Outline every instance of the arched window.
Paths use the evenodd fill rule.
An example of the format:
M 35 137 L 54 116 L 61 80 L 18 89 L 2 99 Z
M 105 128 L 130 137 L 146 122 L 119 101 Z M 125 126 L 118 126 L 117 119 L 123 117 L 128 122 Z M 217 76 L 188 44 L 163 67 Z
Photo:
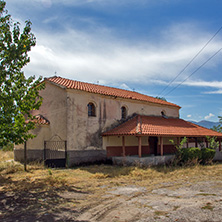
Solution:
M 91 102 L 87 105 L 88 107 L 88 116 L 96 116 L 96 112 L 95 105 Z
M 163 110 L 162 109 L 161 114 L 163 118 L 167 118 L 165 110 Z
M 122 119 L 126 119 L 127 115 L 127 111 L 126 107 L 122 106 L 121 109 L 121 117 Z

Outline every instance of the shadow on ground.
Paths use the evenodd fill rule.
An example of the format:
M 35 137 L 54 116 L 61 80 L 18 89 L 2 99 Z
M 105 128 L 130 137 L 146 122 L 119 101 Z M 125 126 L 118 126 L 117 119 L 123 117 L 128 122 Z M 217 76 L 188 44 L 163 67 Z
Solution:
M 53 187 L 47 188 L 44 183 L 44 181 L 35 181 L 35 183 L 25 180 L 19 182 L 17 181 L 12 181 L 10 177 L 7 178 L 3 176 L 0 176 L 0 185 L 3 189 L 0 190 L 0 221 L 5 222 L 24 221 L 53 221 L 76 221 L 74 218 L 81 213 L 75 209 L 74 205 L 79 202 L 78 198 L 73 198 L 73 194 L 85 194 L 74 187 L 65 187 L 57 188 Z M 72 198 L 65 196 L 60 195 L 64 192 L 72 193 Z

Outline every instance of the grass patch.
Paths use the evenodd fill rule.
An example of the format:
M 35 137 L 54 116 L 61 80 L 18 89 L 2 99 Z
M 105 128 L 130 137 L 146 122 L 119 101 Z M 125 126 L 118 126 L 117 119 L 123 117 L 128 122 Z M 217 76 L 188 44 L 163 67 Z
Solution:
M 157 216 L 164 216 L 168 215 L 168 212 L 164 211 L 154 211 L 154 214 Z
M 204 193 L 200 193 L 196 195 L 205 196 L 218 196 L 216 194 Z
M 201 207 L 201 209 L 205 209 L 210 210 L 212 211 L 214 208 L 210 202 L 208 202 L 205 206 Z

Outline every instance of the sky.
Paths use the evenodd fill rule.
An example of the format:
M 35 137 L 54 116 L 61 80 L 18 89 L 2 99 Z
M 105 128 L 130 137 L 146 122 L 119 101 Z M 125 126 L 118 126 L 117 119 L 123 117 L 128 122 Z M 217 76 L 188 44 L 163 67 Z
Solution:
M 222 13 L 222 0 L 62 0 L 6 0 L 6 8 L 14 21 L 20 22 L 22 28 L 26 20 L 30 20 L 32 24 L 32 31 L 36 37 L 37 43 L 30 53 L 31 62 L 23 69 L 27 77 L 31 75 L 47 77 L 55 75 L 71 79 L 136 91 L 147 95 L 163 97 L 168 101 L 181 106 L 180 117 L 184 119 L 198 121 L 203 120 L 218 121 L 218 116 L 222 114 L 222 50 L 218 51 L 222 48 Z

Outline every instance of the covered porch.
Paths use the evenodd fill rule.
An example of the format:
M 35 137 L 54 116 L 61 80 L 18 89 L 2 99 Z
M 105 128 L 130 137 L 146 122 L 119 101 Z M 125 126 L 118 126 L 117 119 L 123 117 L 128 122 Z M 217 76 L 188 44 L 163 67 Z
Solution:
M 183 146 L 184 148 L 193 147 L 209 147 L 208 140 L 207 142 L 206 136 L 216 136 L 219 142 L 219 151 L 221 151 L 221 144 L 222 134 L 206 128 L 201 127 L 192 123 L 176 118 L 168 118 L 153 116 L 142 116 L 138 115 L 134 117 L 114 128 L 104 133 L 103 134 L 103 145 L 107 152 L 107 157 L 138 157 L 136 158 L 154 157 L 161 156 L 159 157 L 167 156 L 175 154 L 176 150 L 175 145 L 179 145 L 183 137 L 187 137 L 187 142 Z

